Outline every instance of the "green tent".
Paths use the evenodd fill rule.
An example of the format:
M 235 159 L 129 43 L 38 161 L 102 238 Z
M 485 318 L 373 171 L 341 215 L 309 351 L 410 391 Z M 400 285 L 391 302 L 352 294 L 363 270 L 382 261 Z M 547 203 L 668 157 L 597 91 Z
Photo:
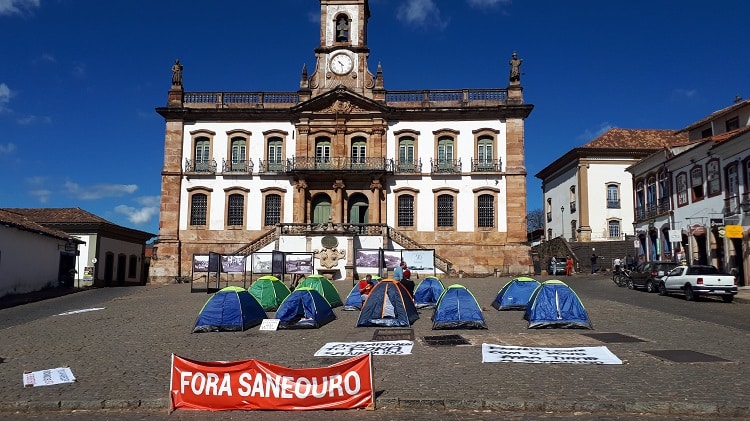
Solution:
M 317 290 L 328 302 L 332 308 L 344 305 L 335 286 L 325 277 L 321 275 L 308 275 L 299 285 L 299 287 L 308 287 Z
M 265 311 L 276 311 L 279 306 L 290 293 L 289 288 L 277 278 L 269 275 L 258 278 L 247 291 L 256 298 Z

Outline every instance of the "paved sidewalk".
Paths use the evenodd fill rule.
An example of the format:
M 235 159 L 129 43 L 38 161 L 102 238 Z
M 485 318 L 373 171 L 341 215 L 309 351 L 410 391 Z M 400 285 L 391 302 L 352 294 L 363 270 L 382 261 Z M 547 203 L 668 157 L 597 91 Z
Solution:
M 661 313 L 606 300 L 587 299 L 584 303 L 597 332 L 613 332 L 640 338 L 643 342 L 603 343 L 582 334 L 592 331 L 558 329 L 528 330 L 520 312 L 499 312 L 488 305 L 509 278 L 497 278 L 444 280 L 444 284 L 460 283 L 470 289 L 483 308 L 489 330 L 431 331 L 431 310 L 421 310 L 420 318 L 413 326 L 416 339 L 412 355 L 374 358 L 374 379 L 378 407 L 410 409 L 458 408 L 530 411 L 610 413 L 614 412 L 735 417 L 750 417 L 747 393 L 750 388 L 750 369 L 746 362 L 750 339 L 749 332 L 681 317 L 660 318 Z M 292 367 L 327 366 L 341 359 L 313 357 L 314 352 L 328 342 L 371 341 L 375 328 L 355 328 L 358 313 L 334 309 L 338 319 L 320 329 L 262 332 L 255 328 L 244 332 L 191 334 L 195 317 L 206 300 L 207 294 L 191 294 L 187 284 L 130 287 L 126 295 L 106 302 L 103 310 L 64 316 L 51 315 L 33 322 L 3 329 L 0 345 L 0 411 L 100 409 L 167 409 L 171 354 L 207 361 L 255 358 Z M 625 363 L 614 367 L 558 364 L 481 363 L 481 344 L 561 347 L 605 345 Z M 21 372 L 69 365 L 77 379 L 75 384 L 32 388 L 21 388 Z M 646 353 L 651 350 L 691 350 L 722 358 L 727 362 L 699 363 L 674 363 Z M 460 334 L 471 342 L 470 346 L 434 347 L 424 345 L 423 336 Z M 612 287 L 609 278 L 584 276 L 564 279 L 575 289 Z M 750 290 L 743 290 L 737 301 L 738 314 L 747 315 Z M 343 300 L 353 285 L 348 280 L 335 283 Z M 696 311 L 710 311 L 710 306 L 725 303 L 699 302 Z M 87 290 L 77 294 L 97 294 L 97 290 Z M 622 317 L 637 312 L 641 318 Z

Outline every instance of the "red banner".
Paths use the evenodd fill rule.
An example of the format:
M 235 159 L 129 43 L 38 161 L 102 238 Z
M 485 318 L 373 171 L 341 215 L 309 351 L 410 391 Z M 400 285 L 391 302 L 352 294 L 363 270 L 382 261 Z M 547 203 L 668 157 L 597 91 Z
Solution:
M 362 408 L 374 403 L 371 354 L 367 353 L 327 367 L 294 369 L 256 360 L 247 360 L 228 362 L 203 362 L 190 360 L 172 354 L 170 392 L 172 410 L 180 408 L 200 410 L 309 410 Z

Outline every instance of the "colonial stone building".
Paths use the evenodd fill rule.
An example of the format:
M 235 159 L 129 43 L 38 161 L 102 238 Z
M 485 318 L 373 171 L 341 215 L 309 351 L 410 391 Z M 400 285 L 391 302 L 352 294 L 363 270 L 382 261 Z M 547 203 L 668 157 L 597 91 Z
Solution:
M 159 236 L 151 266 L 151 282 L 162 283 L 190 274 L 192 255 L 209 253 L 242 254 L 274 250 L 291 252 L 340 247 L 341 260 L 332 267 L 334 280 L 358 276 L 353 256 L 357 249 L 434 249 L 437 272 L 494 273 L 526 273 L 531 263 L 526 238 L 526 172 L 524 156 L 524 122 L 534 107 L 524 103 L 519 70 L 521 62 L 514 53 L 509 64 L 511 74 L 499 78 L 509 84 L 504 88 L 391 91 L 385 89 L 386 71 L 379 65 L 374 75 L 368 65 L 367 32 L 370 16 L 368 0 L 321 0 L 320 39 L 315 51 L 315 69 L 303 68 L 298 90 L 289 92 L 191 92 L 183 90 L 182 65 L 176 61 L 166 107 L 156 109 L 166 122 Z

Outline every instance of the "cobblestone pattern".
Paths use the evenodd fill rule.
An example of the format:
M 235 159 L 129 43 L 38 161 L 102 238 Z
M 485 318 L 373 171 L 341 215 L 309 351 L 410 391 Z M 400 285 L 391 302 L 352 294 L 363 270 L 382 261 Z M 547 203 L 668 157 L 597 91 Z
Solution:
M 487 409 L 568 412 L 578 411 L 700 415 L 750 416 L 747 392 L 750 388 L 750 372 L 746 360 L 750 337 L 745 331 L 678 317 L 664 318 L 662 313 L 605 300 L 585 299 L 584 303 L 597 332 L 615 332 L 640 338 L 646 342 L 604 344 L 581 334 L 591 331 L 558 329 L 528 330 L 521 311 L 497 311 L 489 305 L 507 278 L 461 279 L 477 298 L 483 309 L 489 330 L 431 331 L 431 310 L 423 310 L 414 326 L 416 339 L 412 355 L 374 358 L 374 382 L 379 407 L 418 409 Z M 262 332 L 255 328 L 244 332 L 191 334 L 194 321 L 208 295 L 189 293 L 189 285 L 136 286 L 126 295 L 107 302 L 104 310 L 65 316 L 53 316 L 2 330 L 0 345 L 0 411 L 167 408 L 171 354 L 205 361 L 255 358 L 292 367 L 308 367 L 330 365 L 341 359 L 314 357 L 313 353 L 327 342 L 371 341 L 375 328 L 356 328 L 358 313 L 335 308 L 338 319 L 320 329 Z M 601 366 L 557 364 L 481 363 L 481 343 L 557 347 L 605 345 L 626 364 Z M 69 365 L 77 379 L 76 384 L 31 388 L 22 388 L 22 371 L 30 371 Z M 644 350 L 689 349 L 730 360 L 722 363 L 674 363 L 651 356 Z M 427 347 L 421 337 L 446 334 L 462 334 L 472 345 L 451 347 Z M 335 282 L 343 299 L 352 287 L 350 281 Z M 639 311 L 642 319 L 619 317 Z M 603 278 L 588 278 L 589 282 L 612 282 Z M 645 324 L 641 320 L 660 320 Z

